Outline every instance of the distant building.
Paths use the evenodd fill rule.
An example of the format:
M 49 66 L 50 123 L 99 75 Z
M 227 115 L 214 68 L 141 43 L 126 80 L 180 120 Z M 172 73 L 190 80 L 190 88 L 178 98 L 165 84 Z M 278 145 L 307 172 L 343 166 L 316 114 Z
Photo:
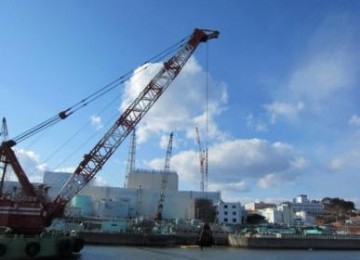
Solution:
M 51 187 L 50 188 L 48 192 L 49 197 L 54 199 L 59 192 L 63 186 L 71 176 L 71 173 L 65 172 L 55 172 L 45 171 L 43 177 L 43 183 L 48 185 Z
M 281 211 L 282 213 L 282 217 L 281 224 L 288 225 L 288 226 L 293 225 L 294 221 L 294 218 L 293 213 L 291 209 L 291 206 L 287 203 L 282 203 L 277 206 L 277 210 Z
M 309 201 L 307 197 L 307 195 L 301 194 L 299 195 L 295 198 L 293 200 L 294 203 L 309 203 Z
M 324 210 L 324 205 L 320 202 L 312 202 L 308 200 L 307 195 L 299 195 L 298 197 L 293 199 L 293 203 L 291 203 L 291 208 L 293 212 L 298 212 L 303 211 L 309 213 L 307 214 L 317 215 L 321 214 Z
M 174 171 L 167 171 L 167 172 L 156 170 L 149 170 L 137 169 L 128 173 L 126 188 L 131 188 L 138 189 L 140 186 L 142 189 L 153 190 L 160 190 L 161 188 L 163 175 L 166 174 L 167 182 L 166 186 L 166 190 L 171 191 L 178 191 L 178 174 Z
M 312 216 L 308 215 L 308 213 L 304 211 L 300 211 L 295 213 L 295 223 L 298 225 L 314 225 L 315 223 L 315 218 Z
M 253 203 L 249 203 L 245 204 L 245 210 L 250 211 L 257 211 L 262 209 L 271 208 L 276 208 L 276 204 L 272 203 L 266 203 L 262 202 L 256 203 L 258 202 L 251 202 Z
M 259 210 L 259 213 L 265 218 L 268 223 L 277 224 L 281 224 L 283 221 L 282 211 L 279 210 L 275 208 L 267 208 Z
M 218 223 L 223 224 L 240 224 L 244 223 L 244 209 L 241 204 L 240 202 L 233 203 L 229 203 L 221 201 L 219 201 L 216 205 L 216 211 L 217 219 Z
M 254 202 L 245 204 L 245 209 L 249 212 L 257 212 L 265 217 L 268 222 L 271 223 L 276 224 L 291 225 L 300 223 L 309 224 L 314 222 L 314 218 L 312 216 L 320 214 L 323 212 L 324 208 L 323 204 L 321 202 L 311 201 L 308 199 L 307 195 L 302 194 L 293 199 L 293 202 L 285 202 L 277 205 L 270 203 L 262 203 L 264 202 L 256 203 Z M 302 212 L 298 214 L 298 212 Z M 306 212 L 306 216 L 304 215 Z
M 153 217 L 157 209 L 158 202 L 160 198 L 160 186 L 159 182 L 153 182 L 152 184 L 144 185 L 146 188 L 141 185 L 136 184 L 145 183 L 149 175 L 154 173 L 140 174 L 134 178 L 134 182 L 128 184 L 136 186 L 132 188 L 109 187 L 101 186 L 87 185 L 79 192 L 78 196 L 86 196 L 91 199 L 93 210 L 93 216 L 107 218 L 132 218 L 141 216 L 146 217 Z M 220 192 L 181 191 L 177 191 L 177 177 L 171 175 L 169 185 L 170 189 L 166 189 L 163 213 L 163 218 L 168 219 L 177 219 L 175 218 L 191 219 L 195 218 L 196 214 L 195 210 L 195 200 L 200 199 L 208 199 L 214 204 L 221 200 Z M 54 198 L 71 175 L 68 173 L 44 172 L 44 183 L 50 187 L 49 192 L 50 196 Z M 76 206 L 69 209 L 70 214 L 83 214 L 79 212 L 91 212 L 83 208 Z M 76 198 L 76 195 L 70 203 L 70 206 L 74 206 L 73 202 Z

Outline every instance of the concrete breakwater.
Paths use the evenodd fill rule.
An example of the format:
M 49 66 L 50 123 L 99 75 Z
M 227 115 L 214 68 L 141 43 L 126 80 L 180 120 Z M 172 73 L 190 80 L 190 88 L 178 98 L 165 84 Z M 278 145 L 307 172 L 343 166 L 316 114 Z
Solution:
M 320 249 L 343 250 L 360 250 L 360 235 L 292 235 L 288 234 L 266 235 L 247 235 L 229 234 L 229 245 L 235 247 L 252 248 L 275 249 Z

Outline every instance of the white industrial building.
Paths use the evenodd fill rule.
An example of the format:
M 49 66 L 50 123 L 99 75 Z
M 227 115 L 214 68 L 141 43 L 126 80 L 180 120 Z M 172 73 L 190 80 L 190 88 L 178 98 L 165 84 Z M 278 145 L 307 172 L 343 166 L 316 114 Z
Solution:
M 283 223 L 282 222 L 282 212 L 276 209 L 272 208 L 265 208 L 267 209 L 263 209 L 259 210 L 260 214 L 264 217 L 268 223 L 277 224 Z
M 221 224 L 240 224 L 244 223 L 244 209 L 241 204 L 240 202 L 232 203 L 228 203 L 221 201 L 219 201 L 216 205 L 216 212 L 217 222 Z
M 127 182 L 125 187 L 138 189 L 140 187 L 147 190 L 160 190 L 162 182 L 163 175 L 166 174 L 166 190 L 171 191 L 178 191 L 178 174 L 174 171 L 167 171 L 151 170 L 135 169 L 128 174 L 127 178 Z
M 300 211 L 295 213 L 295 223 L 298 225 L 314 225 L 315 223 L 315 218 L 307 213 L 308 212 L 303 211 Z
M 314 217 L 311 216 L 321 214 L 325 208 L 321 202 L 312 201 L 308 200 L 307 195 L 302 194 L 293 199 L 293 202 L 286 202 L 276 205 L 277 204 L 257 203 L 249 203 L 245 205 L 245 209 L 246 209 L 250 212 L 256 211 L 265 217 L 268 223 L 279 224 L 291 225 L 296 224 L 309 224 L 314 223 Z
M 162 171 L 143 171 L 136 170 L 128 174 L 127 179 L 127 188 L 87 185 L 79 192 L 78 196 L 74 197 L 70 203 L 70 213 L 82 215 L 86 215 L 90 212 L 93 212 L 93 216 L 108 218 L 130 218 L 142 216 L 145 217 L 153 217 L 156 211 L 160 197 L 161 181 Z M 178 191 L 178 176 L 176 172 L 169 172 L 167 189 L 165 193 L 165 197 L 164 206 L 162 214 L 164 219 L 174 219 L 178 218 L 187 219 L 193 219 L 195 215 L 194 202 L 197 199 L 210 199 L 214 204 L 220 201 L 220 192 L 181 191 Z M 66 181 L 71 176 L 69 173 L 49 172 L 44 172 L 44 184 L 50 186 L 49 195 L 54 198 Z M 88 209 L 89 205 L 89 200 L 91 201 L 92 209 Z
M 249 202 L 251 203 L 246 203 L 244 206 L 246 211 L 257 211 L 262 209 L 271 208 L 276 208 L 276 204 L 272 203 L 258 202 Z
M 285 203 L 284 204 L 280 204 L 275 208 L 272 207 L 259 210 L 259 213 L 263 216 L 264 216 L 268 223 L 277 224 L 292 225 L 294 217 L 289 205 Z
M 307 195 L 302 194 L 293 199 L 293 203 L 291 204 L 291 208 L 293 212 L 298 212 L 303 211 L 309 213 L 307 214 L 316 215 L 323 213 L 324 209 L 324 205 L 320 202 L 310 202 L 312 201 L 308 200 Z

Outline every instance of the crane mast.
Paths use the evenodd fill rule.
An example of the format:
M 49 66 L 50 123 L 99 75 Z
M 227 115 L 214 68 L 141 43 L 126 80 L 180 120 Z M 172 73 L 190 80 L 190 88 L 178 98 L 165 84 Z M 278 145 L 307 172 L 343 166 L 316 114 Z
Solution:
M 129 175 L 135 168 L 136 150 L 136 130 L 135 128 L 132 132 L 131 137 L 129 150 L 128 155 L 127 169 L 126 170 L 125 177 L 124 188 L 126 188 L 128 187 L 128 183 Z
M 203 192 L 205 191 L 204 184 L 205 166 L 204 168 L 205 158 L 205 152 L 202 148 L 198 127 L 196 127 L 196 139 L 198 146 L 199 151 L 199 156 L 200 172 L 201 176 L 200 187 L 200 191 Z
M 162 220 L 162 213 L 164 205 L 165 197 L 165 192 L 167 188 L 168 178 L 170 167 L 170 161 L 172 154 L 172 152 L 173 132 L 171 132 L 169 138 L 169 140 L 165 159 L 164 170 L 161 177 L 161 182 L 160 199 L 158 203 L 157 211 L 155 217 L 156 220 Z
M 210 39 L 217 38 L 219 34 L 218 31 L 195 29 L 189 40 L 175 55 L 165 62 L 160 70 L 137 97 L 121 115 L 98 143 L 94 147 L 89 153 L 84 155 L 84 158 L 76 169 L 71 177 L 63 187 L 55 200 L 57 206 L 54 210 L 53 214 L 62 209 L 71 198 L 81 190 L 101 169 L 105 163 L 115 151 L 157 100 L 177 76 L 188 60 L 201 42 L 206 42 Z
M 164 172 L 168 172 L 170 168 L 170 161 L 172 154 L 172 150 L 173 136 L 173 132 L 171 132 L 169 136 L 169 139 L 167 149 L 165 160 L 164 168 Z

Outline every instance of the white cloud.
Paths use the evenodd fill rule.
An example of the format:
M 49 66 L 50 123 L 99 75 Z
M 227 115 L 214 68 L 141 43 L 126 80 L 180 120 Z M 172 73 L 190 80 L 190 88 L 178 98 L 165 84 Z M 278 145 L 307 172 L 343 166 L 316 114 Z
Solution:
M 210 183 L 209 188 L 209 190 L 214 191 L 221 191 L 229 193 L 236 192 L 246 192 L 250 190 L 250 188 L 245 181 L 238 181 L 240 182 L 224 183 Z
M 270 122 L 274 124 L 279 117 L 284 117 L 291 120 L 295 119 L 298 115 L 298 113 L 302 111 L 305 105 L 301 102 L 295 103 L 297 104 L 292 104 L 280 102 L 275 102 L 270 104 L 265 105 L 265 108 L 270 115 Z
M 224 183 L 210 183 L 208 186 L 208 190 L 211 191 L 220 191 L 221 193 L 221 197 L 224 201 L 231 202 L 235 202 L 240 201 L 240 198 L 243 198 L 243 194 L 251 190 L 251 189 L 248 183 L 244 181 L 238 181 L 240 182 Z
M 15 148 L 14 150 L 17 157 L 25 173 L 30 181 L 31 182 L 42 182 L 43 176 L 43 172 L 48 169 L 47 168 L 46 164 L 42 163 L 38 154 L 31 150 L 22 149 L 17 149 Z M 7 180 L 18 180 L 14 173 L 13 172 L 11 167 L 8 167 L 9 171 L 7 176 Z
M 305 158 L 301 157 L 296 157 L 292 162 L 291 160 L 291 164 L 295 169 L 299 169 L 301 170 L 307 168 L 309 165 L 309 163 Z
M 260 181 L 261 187 L 269 187 L 265 184 L 270 181 L 282 183 L 290 182 L 299 175 L 300 170 L 303 170 L 306 166 L 306 160 L 297 153 L 290 145 L 280 142 L 270 143 L 261 139 L 238 139 L 222 141 L 209 147 L 209 170 L 208 183 L 209 189 L 229 189 L 233 192 L 245 192 L 249 190 L 252 185 Z M 171 167 L 177 171 L 183 184 L 194 189 L 199 190 L 201 177 L 200 175 L 198 154 L 196 150 L 186 150 L 172 156 Z M 163 159 L 155 159 L 148 163 L 153 168 L 158 168 L 163 166 Z
M 354 24 L 350 23 L 347 15 L 334 15 L 328 17 L 314 32 L 298 59 L 294 61 L 294 68 L 288 76 L 288 81 L 278 85 L 281 87 L 275 93 L 273 101 L 263 107 L 268 113 L 270 122 L 274 123 L 281 118 L 289 120 L 293 120 L 301 113 L 301 119 L 307 119 L 311 118 L 312 123 L 323 122 L 325 120 L 336 121 L 338 117 L 342 117 L 347 113 L 346 109 L 357 107 L 357 104 L 352 102 L 357 94 L 352 92 L 357 86 L 357 84 L 360 66 L 358 65 L 359 55 Z M 352 122 L 356 123 L 356 116 Z M 319 118 L 322 120 L 314 120 L 314 118 Z
M 100 116 L 95 115 L 91 115 L 93 116 L 90 116 L 90 120 L 92 125 L 96 127 L 97 130 L 101 129 L 102 128 L 103 128 L 102 120 Z
M 349 121 L 349 125 L 356 126 L 356 127 L 360 127 L 360 116 L 356 115 L 352 115 L 352 116 Z
M 335 170 L 339 170 L 343 168 L 344 166 L 344 161 L 342 159 L 338 158 L 331 160 L 330 165 L 330 169 Z
M 268 174 L 258 180 L 258 185 L 262 188 L 278 187 L 280 183 L 279 184 L 280 180 L 278 180 L 276 175 L 274 174 Z
M 246 124 L 248 128 L 253 128 L 257 131 L 260 132 L 264 132 L 268 130 L 267 125 L 266 123 L 260 120 L 254 118 L 253 114 L 251 112 L 246 118 Z
M 280 142 L 274 143 L 270 143 L 262 139 L 236 139 L 238 140 L 226 141 L 215 145 L 210 149 L 209 156 L 209 163 L 213 170 L 218 178 L 231 181 L 241 178 L 255 178 L 274 171 L 283 171 L 289 168 L 294 156 L 294 152 L 291 146 Z
M 162 96 L 151 109 L 138 126 L 137 130 L 138 142 L 143 143 L 151 136 L 155 134 L 160 135 L 174 130 L 187 132 L 187 134 L 200 124 L 204 125 L 206 117 L 205 111 L 206 105 L 205 85 L 206 81 L 206 74 L 199 65 L 193 56 L 185 66 L 182 71 Z M 213 81 L 209 75 L 209 97 L 208 108 L 209 138 L 222 138 L 222 132 L 218 130 L 214 117 L 223 111 L 227 101 L 227 94 L 225 85 Z M 147 64 L 136 70 L 133 76 L 125 85 L 125 94 L 121 106 L 123 111 L 137 96 L 159 69 L 162 64 Z
M 291 92 L 291 98 L 304 101 L 313 112 L 319 113 L 332 107 L 337 106 L 340 108 L 349 101 L 345 97 L 350 94 L 350 90 L 357 86 L 355 83 L 358 78 L 359 65 L 357 66 L 358 60 L 358 56 L 356 48 L 357 42 L 354 37 L 354 33 L 353 26 L 346 15 L 338 15 L 336 16 L 329 16 L 315 32 L 310 40 L 307 51 L 298 62 L 298 67 L 293 73 L 290 79 L 288 87 Z
M 322 111 L 324 105 L 325 107 L 329 101 L 336 99 L 337 95 L 342 94 L 348 90 L 352 85 L 354 78 L 353 69 L 350 69 L 351 66 L 348 54 L 341 51 L 338 53 L 330 53 L 314 54 L 315 57 L 311 58 L 304 66 L 295 71 L 290 81 L 289 86 L 290 89 L 297 98 L 304 100 L 310 105 L 310 107 L 316 111 Z

